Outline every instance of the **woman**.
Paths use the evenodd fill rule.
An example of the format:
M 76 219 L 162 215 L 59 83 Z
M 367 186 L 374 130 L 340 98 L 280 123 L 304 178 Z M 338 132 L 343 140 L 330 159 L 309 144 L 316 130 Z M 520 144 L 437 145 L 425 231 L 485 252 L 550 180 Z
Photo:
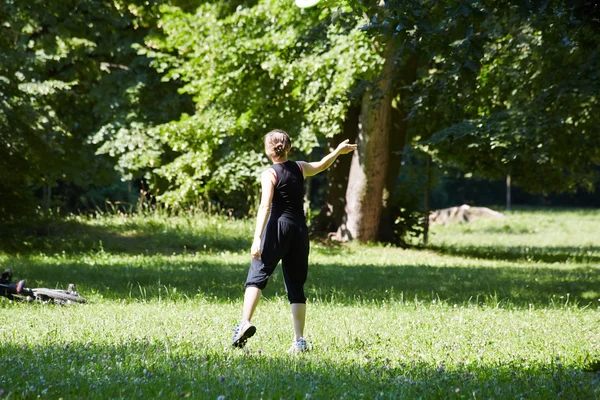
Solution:
M 350 153 L 356 149 L 356 145 L 344 141 L 332 152 L 318 162 L 294 162 L 288 160 L 288 153 L 291 147 L 290 137 L 283 131 L 274 129 L 265 136 L 265 152 L 275 165 L 262 173 L 261 177 L 262 195 L 257 217 L 255 234 L 251 250 L 252 260 L 246 283 L 242 319 L 235 330 L 232 345 L 236 347 L 243 347 L 248 339 L 257 331 L 250 321 L 270 275 L 281 259 L 285 285 L 293 316 L 295 336 L 290 352 L 307 351 L 307 344 L 303 336 L 305 323 L 306 309 L 304 290 L 308 269 L 309 241 L 303 207 L 304 197 L 304 178 L 315 175 L 327 169 L 339 155 Z

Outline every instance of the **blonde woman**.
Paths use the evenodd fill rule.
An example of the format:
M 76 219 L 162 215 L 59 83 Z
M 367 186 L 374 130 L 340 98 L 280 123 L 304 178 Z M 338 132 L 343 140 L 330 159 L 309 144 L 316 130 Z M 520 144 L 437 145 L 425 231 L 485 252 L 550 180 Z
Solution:
M 306 300 L 304 289 L 308 271 L 309 239 L 303 208 L 304 196 L 304 178 L 315 175 L 329 168 L 339 155 L 350 153 L 356 149 L 356 145 L 344 141 L 332 152 L 318 162 L 291 161 L 287 158 L 291 147 L 290 137 L 282 130 L 273 130 L 266 135 L 264 140 L 265 152 L 274 165 L 261 174 L 262 195 L 257 217 L 254 239 L 251 248 L 252 259 L 245 285 L 244 302 L 241 321 L 236 327 L 232 343 L 233 347 L 243 347 L 248 339 L 257 331 L 250 321 L 269 278 L 281 260 L 285 285 L 293 316 L 295 337 L 290 352 L 300 352 L 309 350 L 304 335 L 306 311 Z

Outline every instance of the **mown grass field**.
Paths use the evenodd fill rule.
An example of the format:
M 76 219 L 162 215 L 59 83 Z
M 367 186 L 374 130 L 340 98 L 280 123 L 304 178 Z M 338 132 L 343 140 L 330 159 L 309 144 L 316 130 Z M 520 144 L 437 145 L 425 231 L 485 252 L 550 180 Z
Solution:
M 259 330 L 244 351 L 228 348 L 233 328 L 240 316 L 244 280 L 247 272 L 253 221 L 234 221 L 219 217 L 104 216 L 96 218 L 74 217 L 31 224 L 11 224 L 0 227 L 0 267 L 12 267 L 16 278 L 26 278 L 30 287 L 65 287 L 73 281 L 89 302 L 83 305 L 19 304 L 0 298 L 0 398 L 88 398 L 325 399 L 334 398 L 397 399 L 499 399 L 600 399 L 600 307 L 600 211 L 514 211 L 504 220 L 434 227 L 428 248 L 405 250 L 386 246 L 313 242 L 307 294 L 309 298 L 307 331 L 312 351 L 295 357 L 286 353 L 292 338 L 292 324 L 280 270 L 273 276 L 253 321 Z

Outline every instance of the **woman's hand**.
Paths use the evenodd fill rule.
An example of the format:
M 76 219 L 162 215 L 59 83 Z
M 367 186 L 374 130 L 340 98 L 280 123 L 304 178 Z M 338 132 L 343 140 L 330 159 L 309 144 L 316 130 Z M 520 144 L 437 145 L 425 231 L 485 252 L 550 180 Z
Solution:
M 253 243 L 251 247 L 251 254 L 254 259 L 259 259 L 261 255 L 261 238 L 257 237 L 255 237 Z
M 339 144 L 336 150 L 338 154 L 347 154 L 357 149 L 357 144 L 349 144 L 349 139 L 345 140 Z

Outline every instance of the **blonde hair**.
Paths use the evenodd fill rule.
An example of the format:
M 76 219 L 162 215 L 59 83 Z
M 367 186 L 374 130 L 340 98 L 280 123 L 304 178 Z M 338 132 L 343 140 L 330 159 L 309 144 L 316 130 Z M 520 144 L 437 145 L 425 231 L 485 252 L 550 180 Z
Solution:
M 265 145 L 265 152 L 271 159 L 276 158 L 281 158 L 286 156 L 289 151 L 291 147 L 291 141 L 287 133 L 281 130 L 275 129 L 266 134 L 264 139 Z

